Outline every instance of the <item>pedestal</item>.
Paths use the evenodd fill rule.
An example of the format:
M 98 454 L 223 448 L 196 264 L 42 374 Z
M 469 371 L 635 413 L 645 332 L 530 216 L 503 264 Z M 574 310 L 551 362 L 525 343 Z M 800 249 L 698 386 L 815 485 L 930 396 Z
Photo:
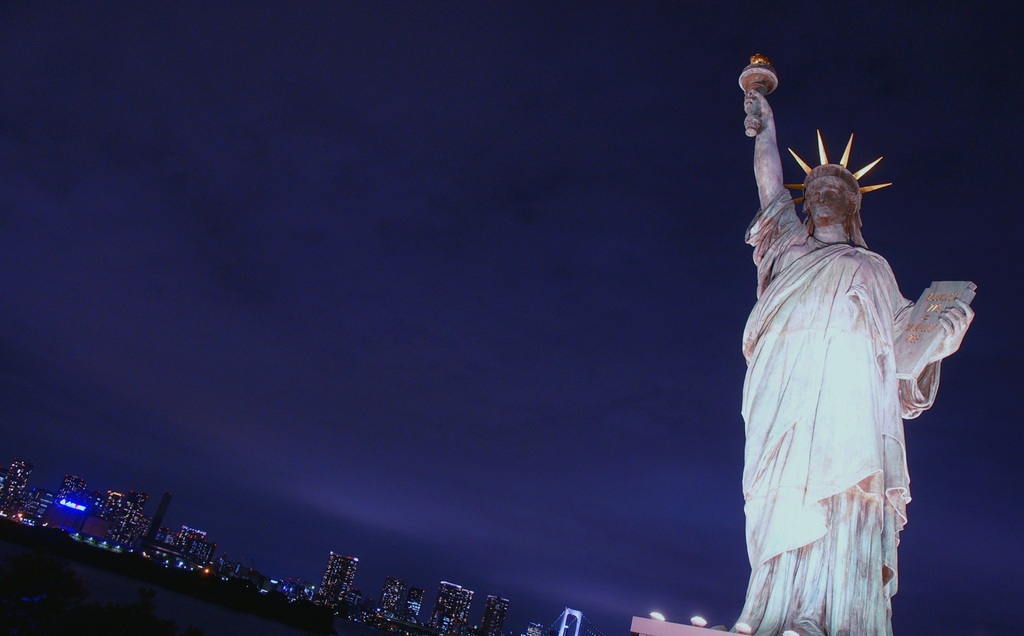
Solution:
M 722 632 L 705 628 L 639 617 L 633 617 L 630 629 L 632 636 L 709 636 Z

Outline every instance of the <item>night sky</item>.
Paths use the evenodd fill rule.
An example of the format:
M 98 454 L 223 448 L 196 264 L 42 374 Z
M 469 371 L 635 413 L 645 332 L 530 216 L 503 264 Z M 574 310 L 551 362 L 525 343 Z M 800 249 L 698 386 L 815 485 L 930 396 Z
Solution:
M 388 574 L 427 590 L 427 613 L 442 579 L 476 590 L 471 619 L 477 622 L 488 593 L 511 598 L 507 630 L 552 623 L 567 604 L 611 636 L 654 609 L 681 623 L 697 612 L 731 626 L 741 607 L 748 575 L 742 509 L 741 331 L 755 299 L 755 270 L 742 235 L 758 204 L 737 76 L 755 51 L 771 56 L 782 82 L 772 97 L 782 144 L 813 160 L 817 127 L 836 154 L 855 131 L 851 168 L 886 157 L 861 183 L 896 183 L 864 198 L 864 238 L 891 263 L 905 296 L 915 299 L 932 280 L 974 280 L 978 315 L 959 353 L 944 363 L 937 405 L 906 427 L 914 500 L 900 550 L 900 591 L 893 601 L 897 634 L 1015 634 L 1024 621 L 1021 387 L 1022 79 L 1021 11 L 1011 3 L 813 3 L 557 3 L 293 2 L 257 3 L 3 3 L 0 14 L 0 462 L 35 460 L 31 485 L 55 489 L 66 471 L 88 478 L 91 488 L 148 491 L 151 514 L 162 490 L 175 492 L 165 524 L 202 527 L 227 555 L 273 576 L 319 580 L 330 550 L 361 558 L 355 585 L 374 597 Z M 804 178 L 783 148 L 787 182 Z

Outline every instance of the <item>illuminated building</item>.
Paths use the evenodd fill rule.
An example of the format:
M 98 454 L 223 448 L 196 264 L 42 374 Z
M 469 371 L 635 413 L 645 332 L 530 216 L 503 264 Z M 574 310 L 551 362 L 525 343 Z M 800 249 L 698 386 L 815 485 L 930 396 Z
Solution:
M 419 615 L 425 595 L 425 589 L 414 587 L 410 587 L 406 596 L 404 618 L 413 622 L 418 622 Z
M 285 595 L 289 600 L 296 601 L 298 600 L 307 601 L 311 600 L 315 590 L 315 585 L 308 582 L 292 578 L 286 579 L 266 579 L 260 590 L 267 592 L 277 592 Z
M 222 577 L 251 581 L 257 588 L 261 588 L 265 583 L 266 577 L 253 567 L 247 566 L 239 562 L 233 562 L 222 556 L 216 559 L 212 564 L 213 570 Z
M 87 486 L 87 479 L 70 474 L 66 474 L 62 483 L 57 493 L 57 499 L 62 499 L 77 498 L 76 496 L 80 494 L 85 494 Z
M 400 612 L 401 603 L 406 587 L 405 581 L 391 576 L 386 576 L 384 586 L 382 587 L 379 607 L 381 612 L 387 616 L 392 617 L 398 616 Z
M 97 490 L 95 490 L 87 495 L 84 493 L 81 494 L 82 497 L 87 497 L 90 503 L 97 511 L 101 511 L 106 500 L 106 494 Z
M 155 529 L 155 531 L 151 525 L 152 540 L 155 542 L 161 543 L 171 547 L 175 547 L 178 541 L 177 534 L 168 527 L 164 526 Z
M 2 488 L 0 488 L 0 510 L 12 515 L 18 512 L 27 487 L 28 478 L 34 467 L 33 463 L 15 459 L 7 469 Z
M 344 602 L 352 608 L 357 610 L 363 603 L 363 596 L 362 591 L 357 588 L 350 588 L 343 596 Z
M 500 636 L 502 631 L 509 607 L 509 600 L 493 595 L 489 595 L 486 600 L 484 612 L 480 628 L 480 636 Z
M 446 633 L 461 633 L 465 631 L 468 625 L 468 618 L 470 606 L 474 592 L 452 583 L 446 582 L 440 582 L 437 599 L 430 620 L 430 625 L 436 629 Z
M 44 516 L 48 509 L 55 502 L 55 494 L 51 491 L 39 488 L 31 487 L 23 498 L 22 509 L 25 519 L 35 522 L 39 522 Z
M 82 532 L 86 522 L 94 508 L 88 501 L 83 501 L 58 497 L 55 502 L 42 513 L 40 524 L 52 527 L 59 527 L 74 532 Z M 107 526 L 105 526 L 101 535 L 105 534 Z
M 545 636 L 546 630 L 543 625 L 539 623 L 534 623 L 532 622 L 528 624 L 526 632 L 523 636 Z
M 100 518 L 105 519 L 115 515 L 122 509 L 127 507 L 126 495 L 122 493 L 114 491 L 108 491 L 107 495 L 104 500 L 100 510 Z
M 177 534 L 175 544 L 182 554 L 198 565 L 207 565 L 211 560 L 217 545 L 206 540 L 207 532 L 183 525 Z
M 116 491 L 108 491 L 107 497 L 103 503 L 99 517 L 110 524 L 105 537 L 122 545 L 133 545 L 148 529 L 148 520 L 143 513 L 143 507 L 148 498 L 148 493 L 131 491 L 127 495 Z
M 316 598 L 316 603 L 336 609 L 352 585 L 359 560 L 355 557 L 335 554 L 332 550 Z

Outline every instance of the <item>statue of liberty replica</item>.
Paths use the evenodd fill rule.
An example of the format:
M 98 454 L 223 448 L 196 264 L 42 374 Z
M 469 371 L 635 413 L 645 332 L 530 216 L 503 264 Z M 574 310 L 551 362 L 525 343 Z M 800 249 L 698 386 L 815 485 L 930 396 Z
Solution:
M 813 168 L 793 152 L 806 176 L 801 184 L 785 185 L 772 110 L 766 97 L 779 83 L 767 59 L 756 55 L 741 76 L 748 136 L 754 137 L 754 169 L 761 206 L 746 234 L 757 270 L 757 300 L 746 324 L 742 347 L 748 365 L 741 402 L 746 434 L 743 485 L 747 548 L 752 571 L 742 613 L 732 631 L 761 636 L 891 636 L 891 600 L 898 586 L 897 547 L 910 499 L 903 423 L 933 406 L 939 383 L 941 361 L 958 349 L 974 315 L 968 304 L 974 293 L 973 282 L 935 282 L 915 304 L 902 296 L 887 260 L 867 248 L 861 229 L 862 195 L 890 184 L 862 186 L 859 181 L 879 160 L 855 172 L 848 168 L 853 136 L 837 164 L 830 162 L 818 133 L 819 165 Z M 795 200 L 788 190 L 803 190 L 803 197 Z M 795 206 L 802 202 L 802 220 Z

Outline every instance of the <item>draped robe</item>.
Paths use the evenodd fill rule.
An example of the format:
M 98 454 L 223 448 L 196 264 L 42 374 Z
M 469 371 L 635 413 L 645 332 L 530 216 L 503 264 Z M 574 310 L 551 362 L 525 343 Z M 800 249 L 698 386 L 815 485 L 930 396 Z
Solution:
M 742 406 L 746 434 L 743 484 L 748 552 L 752 573 L 741 621 L 750 624 L 758 635 L 775 636 L 790 628 L 804 634 L 873 636 L 891 634 L 891 598 L 897 587 L 896 547 L 910 497 L 902 418 L 913 418 L 932 405 L 938 385 L 939 363 L 930 364 L 916 381 L 897 379 L 892 343 L 907 319 L 912 302 L 902 297 L 887 261 L 867 249 L 844 244 L 825 245 L 808 235 L 785 191 L 756 216 L 746 234 L 758 269 L 758 299 L 745 327 L 743 349 L 748 364 Z

